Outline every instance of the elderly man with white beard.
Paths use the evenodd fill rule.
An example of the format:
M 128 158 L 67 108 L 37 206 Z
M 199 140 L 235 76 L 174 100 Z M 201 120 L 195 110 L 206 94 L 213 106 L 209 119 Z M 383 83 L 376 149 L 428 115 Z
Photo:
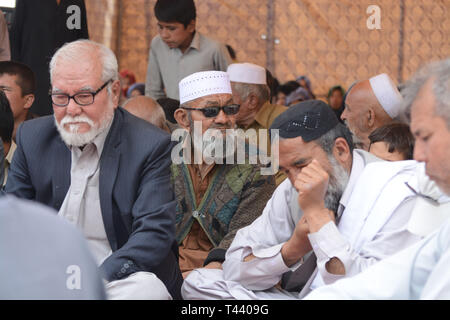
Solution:
M 239 230 L 226 255 L 222 270 L 196 269 L 186 278 L 182 287 L 182 294 L 185 299 L 297 299 L 303 297 L 313 289 L 345 277 L 351 277 L 380 260 L 418 241 L 420 237 L 409 232 L 406 228 L 416 198 L 413 193 L 403 182 L 416 186 L 415 170 L 417 166 L 415 161 L 390 163 L 376 158 L 364 151 L 352 148 L 351 133 L 336 117 L 332 109 L 321 101 L 311 100 L 295 105 L 275 119 L 270 129 L 279 129 L 279 168 L 289 177 L 277 189 L 265 208 L 262 215 L 249 226 Z
M 180 81 L 180 108 L 175 111 L 174 116 L 181 128 L 180 132 L 186 138 L 173 149 L 172 177 L 177 202 L 176 211 L 176 235 L 179 246 L 180 266 L 184 278 L 194 269 L 203 267 L 220 270 L 227 250 L 238 230 L 248 225 L 261 215 L 265 205 L 276 188 L 273 175 L 264 173 L 266 167 L 259 161 L 253 162 L 251 158 L 258 150 L 255 146 L 251 146 L 235 132 L 237 114 L 240 106 L 233 103 L 231 86 L 228 73 L 218 71 L 205 71 L 191 74 Z M 242 150 L 236 140 L 240 140 L 245 148 L 241 160 L 239 156 Z
M 100 44 L 85 39 L 64 45 L 57 51 L 50 62 L 51 93 L 54 115 L 25 122 L 19 128 L 16 139 L 18 146 L 11 165 L 6 191 L 19 197 L 34 200 L 52 207 L 59 211 L 59 215 L 81 229 L 106 282 L 106 291 L 109 299 L 179 299 L 182 279 L 177 260 L 178 255 L 175 240 L 175 206 L 174 195 L 170 182 L 170 150 L 172 146 L 169 135 L 143 120 L 132 115 L 118 106 L 120 90 L 117 61 L 113 51 Z
M 428 235 L 425 239 L 377 264 L 358 275 L 352 278 L 339 281 L 332 285 L 319 288 L 305 298 L 310 299 L 423 299 L 427 300 L 450 299 L 450 221 L 448 217 L 438 230 Z M 411 130 L 416 139 L 414 151 L 414 159 L 425 163 L 426 173 L 446 195 L 450 195 L 450 168 L 449 164 L 450 152 L 450 123 L 449 119 L 450 105 L 450 58 L 424 67 L 407 84 L 404 90 L 406 105 L 411 117 Z M 434 210 L 427 210 L 426 214 L 433 221 Z

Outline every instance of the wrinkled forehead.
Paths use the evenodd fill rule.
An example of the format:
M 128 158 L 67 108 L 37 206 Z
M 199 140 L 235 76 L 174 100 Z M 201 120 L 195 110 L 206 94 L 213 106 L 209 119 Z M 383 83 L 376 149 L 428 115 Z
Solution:
M 202 108 L 210 106 L 223 106 L 232 103 L 233 99 L 231 94 L 214 94 L 212 95 L 204 96 L 188 102 L 185 104 L 199 108 Z
M 54 66 L 52 72 L 52 80 L 63 78 L 70 78 L 72 77 L 76 79 L 83 78 L 89 78 L 96 77 L 101 78 L 102 68 L 102 62 L 100 57 L 98 53 L 91 51 L 84 52 L 80 52 L 75 55 L 67 56 L 59 56 L 55 61 Z

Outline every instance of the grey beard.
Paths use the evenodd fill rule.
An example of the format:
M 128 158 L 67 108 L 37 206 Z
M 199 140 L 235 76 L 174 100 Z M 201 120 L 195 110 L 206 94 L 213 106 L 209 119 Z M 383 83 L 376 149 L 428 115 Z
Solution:
M 343 194 L 348 183 L 349 178 L 349 174 L 345 170 L 337 161 L 332 154 L 328 156 L 330 162 L 333 169 L 333 173 L 330 177 L 328 188 L 326 192 L 324 201 L 325 203 L 325 207 L 332 211 L 336 214 L 338 209 L 340 200 Z

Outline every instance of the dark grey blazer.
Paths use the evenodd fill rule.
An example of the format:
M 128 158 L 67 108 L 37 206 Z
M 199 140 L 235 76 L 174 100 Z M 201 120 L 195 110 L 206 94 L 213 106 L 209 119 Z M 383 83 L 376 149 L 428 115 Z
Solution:
M 3 143 L 1 137 L 0 139 L 0 189 L 1 189 L 3 184 L 4 178 L 4 164 L 6 155 L 4 153 Z M 0 194 L 1 196 L 1 192 Z
M 174 299 L 181 298 L 180 291 L 182 279 L 178 263 L 178 247 L 175 241 L 175 203 L 170 177 L 171 151 L 172 143 L 168 134 L 118 107 L 115 112 L 114 120 L 107 137 L 100 160 L 99 196 L 106 233 L 113 253 L 101 266 L 105 278 L 110 281 L 120 279 L 139 271 L 153 272 L 163 281 Z M 17 147 L 9 172 L 6 191 L 22 198 L 32 199 L 59 210 L 62 204 L 70 185 L 71 153 L 60 137 L 55 125 L 53 115 L 24 122 L 19 128 L 17 134 Z

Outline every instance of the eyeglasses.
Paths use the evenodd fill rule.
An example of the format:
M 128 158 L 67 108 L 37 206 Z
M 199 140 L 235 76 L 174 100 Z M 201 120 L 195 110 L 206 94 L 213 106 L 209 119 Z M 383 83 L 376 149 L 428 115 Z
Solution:
M 81 92 L 77 93 L 72 96 L 64 93 L 54 93 L 50 92 L 49 94 L 51 98 L 53 104 L 59 107 L 66 107 L 69 103 L 72 98 L 78 105 L 85 106 L 90 105 L 94 103 L 95 96 L 110 83 L 113 79 L 110 79 L 102 85 L 99 89 L 94 92 Z
M 219 114 L 221 110 L 227 115 L 234 115 L 238 113 L 240 108 L 240 105 L 236 104 L 230 104 L 232 105 L 222 106 L 213 107 L 197 108 L 192 108 L 184 106 L 181 106 L 182 109 L 190 110 L 194 110 L 201 111 L 204 115 L 205 117 L 210 118 L 215 117 Z

